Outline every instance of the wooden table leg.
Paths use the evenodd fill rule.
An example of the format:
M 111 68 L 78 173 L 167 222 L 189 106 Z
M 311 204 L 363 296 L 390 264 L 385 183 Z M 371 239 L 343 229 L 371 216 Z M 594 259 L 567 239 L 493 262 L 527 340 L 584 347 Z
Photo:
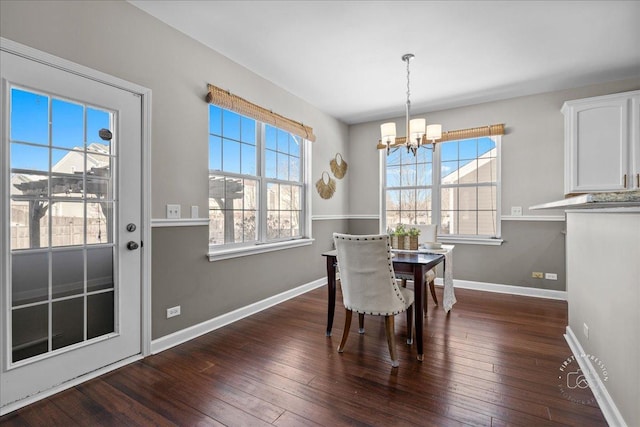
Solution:
M 426 309 L 423 296 L 424 286 L 424 278 L 425 272 L 421 265 L 414 265 L 414 291 L 415 299 L 414 303 L 415 309 L 414 317 L 415 323 L 416 342 L 417 350 L 417 358 L 419 361 L 423 361 L 423 325 L 424 321 L 423 314 Z
M 335 307 L 336 291 L 336 274 L 335 265 L 336 259 L 335 257 L 327 256 L 326 258 L 327 280 L 328 297 L 327 324 L 326 335 L 327 337 L 331 336 L 331 333 L 334 316 Z

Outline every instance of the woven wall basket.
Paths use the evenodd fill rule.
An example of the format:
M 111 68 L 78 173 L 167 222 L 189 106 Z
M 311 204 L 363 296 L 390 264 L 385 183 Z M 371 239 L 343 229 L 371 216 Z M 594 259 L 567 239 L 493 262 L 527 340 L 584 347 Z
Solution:
M 341 179 L 345 176 L 347 171 L 348 165 L 346 161 L 344 161 L 341 154 L 337 153 L 334 159 L 330 160 L 330 167 L 332 172 L 336 178 Z
M 321 198 L 326 199 L 330 199 L 334 195 L 336 188 L 336 181 L 330 177 L 329 173 L 324 170 L 321 177 L 316 183 L 316 188 Z M 325 183 L 325 173 L 327 181 Z

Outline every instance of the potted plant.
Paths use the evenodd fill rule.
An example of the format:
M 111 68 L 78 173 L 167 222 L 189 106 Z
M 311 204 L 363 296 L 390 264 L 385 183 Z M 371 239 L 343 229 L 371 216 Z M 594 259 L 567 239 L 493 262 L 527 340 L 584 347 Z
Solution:
M 405 249 L 405 239 L 408 234 L 407 230 L 403 224 L 398 224 L 394 230 L 390 232 L 391 240 L 391 247 L 395 249 Z
M 418 248 L 418 236 L 420 235 L 420 231 L 417 227 L 412 227 L 407 231 L 407 235 L 405 238 L 405 246 L 404 244 L 405 249 L 413 250 L 417 250 Z

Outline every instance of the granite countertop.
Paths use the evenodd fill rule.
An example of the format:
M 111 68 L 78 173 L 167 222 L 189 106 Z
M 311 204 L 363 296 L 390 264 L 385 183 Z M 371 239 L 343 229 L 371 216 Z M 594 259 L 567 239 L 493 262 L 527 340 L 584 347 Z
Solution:
M 552 202 L 545 203 L 529 207 L 530 210 L 547 209 L 568 209 L 601 208 L 624 207 L 640 207 L 640 190 L 628 190 L 626 191 L 613 192 L 591 193 L 583 194 Z

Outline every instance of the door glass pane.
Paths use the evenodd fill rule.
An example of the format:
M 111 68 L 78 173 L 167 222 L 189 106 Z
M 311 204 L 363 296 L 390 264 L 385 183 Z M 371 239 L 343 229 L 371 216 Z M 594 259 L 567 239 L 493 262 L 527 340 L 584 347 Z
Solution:
M 49 98 L 46 96 L 22 90 L 16 88 L 12 88 L 11 93 L 11 105 L 10 138 L 15 141 L 21 141 L 45 145 L 49 144 Z M 29 120 L 22 120 L 28 116 Z
M 84 202 L 67 202 L 55 201 L 51 209 L 52 238 L 51 245 L 55 247 L 75 245 L 82 245 L 84 242 Z
M 13 306 L 17 306 L 35 302 L 47 300 L 48 296 L 49 270 L 49 252 L 31 253 L 15 253 L 11 255 L 12 289 L 12 300 Z
M 11 212 L 11 249 L 24 249 L 45 247 L 49 247 L 49 218 L 48 214 L 49 202 L 46 200 L 10 200 Z
M 112 202 L 103 202 L 101 203 L 87 203 L 87 245 L 106 243 L 113 243 L 113 210 L 114 206 Z
M 12 361 L 15 362 L 48 352 L 48 304 L 42 304 L 25 308 L 14 309 L 12 313 Z
M 10 147 L 11 155 L 10 154 L 12 172 L 19 173 L 27 173 L 34 171 L 47 172 L 49 169 L 49 156 L 50 150 L 46 147 L 16 143 L 12 143 Z
M 110 148 L 111 142 L 107 139 L 103 139 L 100 135 L 100 130 L 105 129 L 114 132 L 110 125 L 111 115 L 107 111 L 90 108 L 86 108 L 87 128 L 87 151 L 96 152 L 102 152 L 109 155 L 111 152 Z
M 52 101 L 52 121 L 51 125 L 52 133 L 52 145 L 58 147 L 84 149 L 84 109 L 82 105 L 54 98 Z
M 105 247 L 103 248 L 93 248 L 87 250 L 87 259 L 86 263 L 87 267 L 87 291 L 91 292 L 103 289 L 114 288 L 113 273 L 113 247 Z
M 52 293 L 53 298 L 59 298 L 78 294 L 84 292 L 84 252 L 81 248 L 74 250 L 68 250 L 52 252 Z
M 115 331 L 114 314 L 114 292 L 112 291 L 87 296 L 87 339 L 89 339 L 114 332 Z
M 84 297 L 80 297 L 54 302 L 52 304 L 52 350 L 58 349 L 84 341 Z

